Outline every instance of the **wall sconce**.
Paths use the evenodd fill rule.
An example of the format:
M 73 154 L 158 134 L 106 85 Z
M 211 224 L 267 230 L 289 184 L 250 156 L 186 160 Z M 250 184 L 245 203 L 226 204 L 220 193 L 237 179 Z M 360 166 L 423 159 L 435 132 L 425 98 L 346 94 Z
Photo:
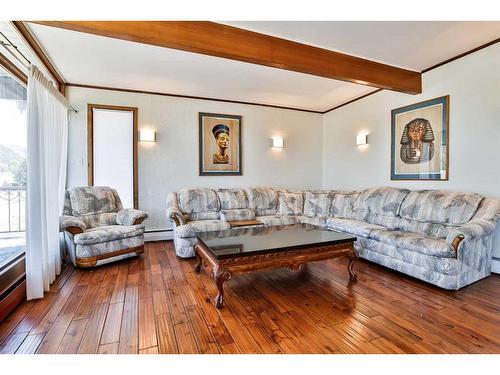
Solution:
M 367 135 L 365 134 L 358 134 L 356 137 L 356 144 L 357 146 L 362 145 L 366 145 L 368 143 L 367 140 Z
M 139 141 L 142 142 L 156 142 L 156 132 L 153 130 L 148 129 L 146 130 L 140 130 L 139 135 Z
M 284 147 L 284 141 L 282 137 L 277 136 L 272 138 L 272 147 L 275 148 L 280 148 L 280 149 Z

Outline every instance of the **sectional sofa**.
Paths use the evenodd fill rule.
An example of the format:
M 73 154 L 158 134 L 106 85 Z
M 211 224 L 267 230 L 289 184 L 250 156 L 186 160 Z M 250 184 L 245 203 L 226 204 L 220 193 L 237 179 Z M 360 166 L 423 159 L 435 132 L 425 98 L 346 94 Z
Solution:
M 463 193 L 434 190 L 413 191 L 387 187 L 377 187 L 359 191 L 314 190 L 296 191 L 266 188 L 210 189 L 187 189 L 167 194 L 167 216 L 174 225 L 174 242 L 177 256 L 185 258 L 194 256 L 193 248 L 198 232 L 211 232 L 215 237 L 222 231 L 230 228 L 229 221 L 256 219 L 269 226 L 303 223 L 352 234 L 357 237 L 355 247 L 360 257 L 447 289 L 455 290 L 490 275 L 492 256 L 493 237 L 497 220 L 500 216 L 500 199 L 486 198 L 475 193 Z

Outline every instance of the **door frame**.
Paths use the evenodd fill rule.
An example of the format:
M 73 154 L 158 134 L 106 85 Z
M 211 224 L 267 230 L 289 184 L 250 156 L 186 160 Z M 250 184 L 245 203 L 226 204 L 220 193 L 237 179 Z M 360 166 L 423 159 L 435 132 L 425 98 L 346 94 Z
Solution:
M 87 106 L 87 168 L 88 186 L 94 186 L 94 177 L 93 172 L 94 168 L 93 143 L 93 109 L 115 110 L 122 111 L 129 111 L 133 112 L 133 204 L 135 209 L 138 209 L 138 107 L 120 106 L 113 105 L 93 104 L 89 103 Z

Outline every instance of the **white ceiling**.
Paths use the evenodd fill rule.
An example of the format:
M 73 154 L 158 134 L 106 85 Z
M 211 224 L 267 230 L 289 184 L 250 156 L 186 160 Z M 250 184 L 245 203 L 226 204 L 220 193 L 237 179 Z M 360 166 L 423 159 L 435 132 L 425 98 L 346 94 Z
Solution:
M 320 111 L 329 109 L 374 90 L 370 87 L 241 62 L 87 34 L 33 24 L 28 24 L 31 30 L 66 81 L 73 83 L 223 99 L 258 103 Z M 500 22 L 224 22 L 235 26 L 347 53 L 418 71 L 500 37 Z
M 467 51 L 496 39 L 500 37 L 500 22 L 488 22 L 446 21 L 440 22 L 418 21 L 394 21 L 390 22 L 380 21 L 280 21 L 275 22 L 253 21 L 245 22 L 223 22 L 229 25 L 291 40 L 360 57 L 411 70 L 420 71 Z

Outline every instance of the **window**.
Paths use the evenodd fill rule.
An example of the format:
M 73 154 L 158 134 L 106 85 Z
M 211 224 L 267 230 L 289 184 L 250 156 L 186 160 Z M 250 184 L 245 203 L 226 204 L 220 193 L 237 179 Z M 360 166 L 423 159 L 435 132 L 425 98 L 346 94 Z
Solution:
M 27 114 L 26 87 L 20 83 L 8 72 L 0 66 L 0 271 L 24 253 L 25 243 L 25 206 L 27 169 L 26 168 L 26 140 Z

